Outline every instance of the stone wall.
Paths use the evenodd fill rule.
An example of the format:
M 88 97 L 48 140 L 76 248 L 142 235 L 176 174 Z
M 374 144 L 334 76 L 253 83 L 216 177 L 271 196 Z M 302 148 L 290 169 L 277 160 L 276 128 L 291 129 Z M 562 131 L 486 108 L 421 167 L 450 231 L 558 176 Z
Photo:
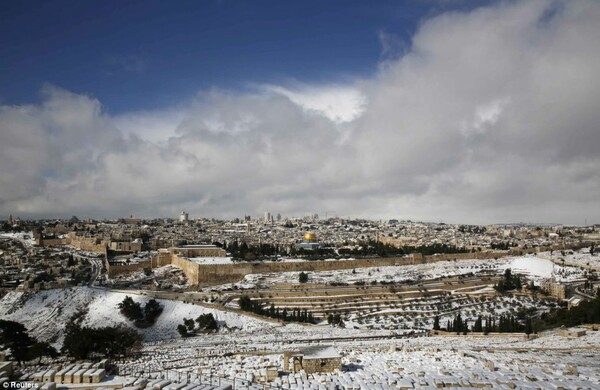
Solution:
M 110 249 L 112 250 L 119 251 L 138 252 L 142 250 L 142 243 L 140 242 L 126 241 L 111 241 L 110 244 Z
M 42 247 L 59 246 L 68 244 L 66 239 L 51 238 L 53 239 L 42 238 L 38 238 L 36 244 L 37 245 Z
M 341 357 L 335 358 L 328 358 L 312 359 L 302 358 L 302 367 L 307 374 L 318 373 L 328 373 L 333 372 L 341 369 Z
M 145 268 L 151 268 L 151 259 L 130 264 L 112 264 L 106 260 L 105 265 L 106 269 L 109 277 L 113 277 L 117 275 L 137 271 L 142 270 Z
M 558 245 L 550 247 L 533 248 L 520 251 L 486 251 L 469 253 L 441 254 L 426 256 L 417 253 L 401 257 L 373 258 L 348 260 L 320 261 L 278 262 L 244 262 L 228 264 L 198 264 L 176 254 L 170 254 L 170 263 L 182 269 L 191 284 L 205 286 L 236 282 L 242 279 L 246 275 L 260 273 L 294 272 L 307 271 L 328 271 L 360 268 L 432 263 L 443 261 L 478 259 L 494 259 L 512 255 L 521 255 L 525 253 L 530 253 L 553 250 L 572 249 L 577 249 L 589 246 L 589 244 L 582 243 L 566 247 L 562 245 Z M 166 261 L 166 254 L 161 261 Z
M 172 248 L 172 252 L 179 255 L 183 257 L 225 257 L 227 252 L 223 249 L 212 245 L 206 246 L 192 246 L 187 247 L 182 247 Z
M 159 250 L 159 253 L 151 258 L 151 264 L 152 268 L 165 266 L 168 265 L 172 264 L 171 257 L 171 253 L 167 250 Z
M 297 272 L 302 271 L 324 271 L 386 266 L 402 265 L 413 264 L 414 261 L 412 256 L 390 258 L 380 258 L 332 261 L 275 262 L 257 262 L 251 263 L 247 262 L 227 264 L 199 264 L 176 255 L 172 255 L 171 264 L 181 268 L 188 278 L 190 284 L 197 285 L 206 285 L 236 282 L 242 279 L 245 275 L 259 273 Z
M 414 264 L 431 263 L 441 261 L 471 259 L 483 259 L 503 256 L 495 252 L 475 252 L 477 253 L 447 254 L 428 256 L 417 254 L 401 257 L 371 258 L 365 259 L 321 261 L 279 262 L 246 262 L 227 264 L 198 264 L 176 255 L 172 255 L 172 264 L 181 268 L 187 276 L 192 285 L 210 285 L 236 282 L 243 279 L 244 275 L 262 273 L 297 272 L 303 271 L 308 272 L 328 271 L 361 268 L 406 265 Z
M 78 236 L 72 232 L 67 235 L 66 243 L 71 245 L 78 249 L 90 252 L 101 253 L 105 253 L 107 248 L 108 244 L 105 240 L 95 238 Z

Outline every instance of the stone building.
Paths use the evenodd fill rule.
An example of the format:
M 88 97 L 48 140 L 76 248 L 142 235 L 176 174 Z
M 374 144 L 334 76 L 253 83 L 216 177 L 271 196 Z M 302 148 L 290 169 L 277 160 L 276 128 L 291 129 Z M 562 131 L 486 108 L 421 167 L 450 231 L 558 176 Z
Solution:
M 569 329 L 565 329 L 561 330 L 560 335 L 564 337 L 581 337 L 586 335 L 587 331 L 586 329 L 582 328 L 567 328 Z
M 341 369 L 341 356 L 332 346 L 311 346 L 298 350 L 300 351 L 290 351 L 284 353 L 284 371 L 298 372 L 303 369 L 306 374 L 319 373 L 326 373 L 333 372 Z
M 558 283 L 551 281 L 547 281 L 542 283 L 542 289 L 546 291 L 549 295 L 557 299 L 562 300 L 567 298 L 567 290 L 565 284 Z
M 225 257 L 227 252 L 223 249 L 214 245 L 183 245 L 185 246 L 171 248 L 172 253 L 186 258 L 205 257 Z
M 116 251 L 134 252 L 138 252 L 142 250 L 142 244 L 143 244 L 142 240 L 138 238 L 132 241 L 116 241 L 118 240 L 111 241 L 109 246 L 111 250 Z

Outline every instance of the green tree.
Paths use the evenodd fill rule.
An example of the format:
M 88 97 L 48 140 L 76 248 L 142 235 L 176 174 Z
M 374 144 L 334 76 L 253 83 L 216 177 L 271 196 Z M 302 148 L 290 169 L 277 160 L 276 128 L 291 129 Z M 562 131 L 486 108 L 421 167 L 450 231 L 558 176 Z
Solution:
M 181 324 L 180 323 L 177 327 L 177 330 L 181 336 L 185 338 L 185 337 L 189 337 L 188 329 L 185 325 Z
M 64 353 L 76 359 L 85 359 L 94 354 L 99 354 L 108 358 L 114 358 L 120 356 L 126 356 L 130 355 L 132 351 L 136 350 L 141 346 L 142 336 L 133 329 L 123 326 L 116 326 L 93 328 L 82 326 L 75 321 L 70 321 L 66 326 L 65 336 L 61 350 Z
M 120 311 L 125 317 L 131 321 L 139 321 L 143 319 L 143 312 L 140 303 L 134 301 L 130 296 L 126 296 L 123 301 L 118 304 Z
M 144 320 L 146 324 L 151 325 L 155 323 L 157 319 L 163 311 L 163 307 L 161 306 L 159 302 L 154 299 L 151 299 L 145 304 L 144 309 Z
M 184 318 L 183 321 L 183 323 L 190 332 L 194 330 L 195 324 L 194 320 L 190 318 L 191 319 Z
M 252 301 L 250 297 L 246 295 L 242 295 L 238 300 L 238 304 L 241 310 L 247 311 L 251 311 L 252 307 Z
M 533 329 L 532 322 L 531 318 L 527 318 L 526 322 L 525 323 L 525 330 L 524 330 L 527 335 L 533 333 Z
M 196 321 L 200 330 L 216 330 L 218 329 L 218 325 L 212 313 L 206 313 L 208 314 L 203 314 L 196 318 Z
M 334 319 L 334 315 L 331 313 L 329 313 L 327 319 L 328 324 L 333 324 Z
M 24 325 L 13 321 L 0 320 L 0 344 L 4 349 L 8 349 L 15 360 L 21 365 L 23 361 L 27 360 L 29 353 L 29 349 L 35 342 L 28 334 Z
M 51 346 L 48 342 L 36 342 L 29 348 L 28 355 L 28 360 L 36 359 L 40 359 L 45 356 L 52 358 L 55 358 L 59 355 L 55 348 Z M 38 363 L 39 365 L 39 360 Z
M 300 272 L 299 277 L 299 281 L 300 283 L 304 283 L 308 282 L 308 274 L 304 272 Z

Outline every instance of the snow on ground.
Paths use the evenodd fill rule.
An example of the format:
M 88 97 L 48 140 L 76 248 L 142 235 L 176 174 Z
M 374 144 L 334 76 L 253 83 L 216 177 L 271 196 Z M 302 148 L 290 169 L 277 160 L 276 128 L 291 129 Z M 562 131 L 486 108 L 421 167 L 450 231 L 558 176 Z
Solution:
M 117 306 L 124 299 L 127 294 L 113 292 L 102 289 L 82 287 L 65 289 L 56 289 L 37 292 L 10 292 L 0 300 L 0 317 L 7 320 L 11 320 L 23 323 L 33 335 L 41 340 L 52 342 L 59 347 L 62 343 L 64 328 L 69 319 L 80 310 L 88 310 L 83 323 L 91 327 L 120 325 L 133 326 L 126 318 L 119 313 Z M 202 314 L 212 313 L 219 324 L 249 332 L 256 330 L 277 326 L 272 323 L 232 313 L 181 302 L 158 299 L 159 303 L 164 307 L 163 312 L 154 325 L 150 328 L 137 330 L 148 340 L 165 339 L 179 337 L 176 328 L 178 324 L 182 323 L 184 317 L 195 318 Z M 134 300 L 143 304 L 151 298 L 135 295 L 130 295 Z
M 561 281 L 567 281 L 581 278 L 585 272 L 578 268 L 553 264 L 550 260 L 550 252 L 542 252 L 536 256 L 534 254 L 523 256 L 494 259 L 481 259 L 450 261 L 445 261 L 423 264 L 360 268 L 345 270 L 309 272 L 309 282 L 323 284 L 352 284 L 358 282 L 370 283 L 374 281 L 400 283 L 408 281 L 424 280 L 485 272 L 501 275 L 508 268 L 514 269 L 514 273 L 522 273 L 537 281 L 551 277 Z M 246 289 L 260 287 L 268 287 L 278 284 L 299 284 L 298 278 L 299 272 L 285 272 L 281 273 L 250 274 L 245 276 L 243 280 L 237 283 L 218 286 L 209 288 L 219 290 L 234 288 Z M 584 249 L 587 253 L 583 252 L 568 258 L 580 263 L 592 261 L 597 257 L 600 267 L 600 256 L 590 257 L 588 249 Z
M 569 250 L 565 251 L 555 251 L 551 254 L 550 252 L 545 252 L 540 254 L 541 257 L 560 261 L 564 259 L 565 263 L 570 264 L 577 264 L 577 265 L 593 267 L 600 270 L 600 249 L 597 248 L 594 252 L 594 256 L 590 254 L 590 248 L 582 248 L 582 249 L 574 251 Z
M 9 232 L 11 233 L 0 233 L 0 237 L 3 237 L 10 238 L 18 240 L 28 247 L 31 247 L 35 245 L 35 240 L 30 232 L 28 233 L 15 233 Z
M 344 389 L 392 389 L 407 384 L 411 388 L 437 388 L 443 383 L 448 387 L 479 388 L 483 387 L 502 388 L 598 388 L 600 375 L 596 354 L 600 346 L 600 332 L 592 332 L 580 338 L 566 338 L 554 333 L 532 340 L 525 340 L 522 335 L 498 336 L 448 336 L 395 339 L 349 340 L 328 341 L 326 345 L 330 345 L 342 355 L 342 370 L 323 374 L 300 373 L 278 376 L 273 384 L 284 389 L 308 388 L 327 389 L 334 385 Z M 307 344 L 291 340 L 263 339 L 241 337 L 235 341 L 227 340 L 189 344 L 187 340 L 172 340 L 145 346 L 140 358 L 118 362 L 121 371 L 134 376 L 140 375 L 152 378 L 161 376 L 177 382 L 182 379 L 207 381 L 211 375 L 219 377 L 221 382 L 229 383 L 236 378 L 236 388 L 245 389 L 249 385 L 245 381 L 255 381 L 264 376 L 268 368 L 281 370 L 283 365 L 282 352 L 298 349 Z M 225 352 L 232 349 L 246 354 L 236 356 Z M 205 378 L 197 378 L 199 366 Z M 576 372 L 570 371 L 570 364 L 577 368 Z M 497 370 L 486 364 L 491 362 Z
M 522 273 L 543 278 L 550 278 L 552 275 L 554 270 L 555 264 L 548 260 L 540 258 L 527 256 L 528 257 L 519 257 L 512 260 L 510 264 L 510 267 L 514 273 Z
M 200 264 L 232 264 L 232 258 L 230 257 L 187 257 L 186 259 L 195 263 Z
M 167 288 L 177 290 L 182 290 L 190 287 L 189 283 L 185 275 L 181 269 L 172 265 L 167 265 L 151 269 L 151 274 L 147 275 L 145 271 L 141 270 L 120 274 L 102 281 L 102 285 L 112 287 L 134 286 L 139 287 L 143 285 L 149 285 L 154 284 L 163 288 Z
M 387 266 L 331 271 L 309 272 L 309 283 L 327 284 L 364 282 L 381 281 L 398 283 L 417 280 L 423 280 L 476 273 L 484 271 L 495 272 L 509 268 L 510 260 L 504 259 L 497 260 L 476 260 L 444 261 L 433 263 L 413 265 Z M 299 284 L 298 279 L 299 272 L 287 272 L 283 273 L 249 274 L 241 281 L 233 285 L 239 288 L 267 287 L 277 284 Z M 216 287 L 211 289 L 223 289 L 232 287 L 231 283 Z

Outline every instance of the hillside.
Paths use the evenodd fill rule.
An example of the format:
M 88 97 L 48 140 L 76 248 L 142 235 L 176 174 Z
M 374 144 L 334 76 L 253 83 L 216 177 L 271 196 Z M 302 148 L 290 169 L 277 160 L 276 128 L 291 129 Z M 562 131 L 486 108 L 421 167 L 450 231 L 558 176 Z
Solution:
M 0 300 L 0 318 L 20 322 L 24 324 L 34 336 L 41 340 L 49 341 L 57 347 L 62 345 L 64 328 L 70 317 L 78 311 L 88 309 L 83 324 L 94 327 L 124 324 L 130 327 L 134 326 L 119 313 L 117 306 L 127 294 L 98 289 L 85 287 L 74 288 L 49 290 L 37 292 L 10 292 Z M 154 341 L 180 337 L 176 330 L 176 325 L 182 323 L 184 317 L 195 318 L 204 313 L 212 313 L 220 325 L 225 325 L 229 328 L 237 328 L 247 331 L 275 326 L 271 323 L 231 313 L 176 301 L 158 300 L 164 309 L 154 326 L 146 329 L 138 329 L 147 341 Z M 134 300 L 143 304 L 150 298 L 135 295 L 131 295 Z

